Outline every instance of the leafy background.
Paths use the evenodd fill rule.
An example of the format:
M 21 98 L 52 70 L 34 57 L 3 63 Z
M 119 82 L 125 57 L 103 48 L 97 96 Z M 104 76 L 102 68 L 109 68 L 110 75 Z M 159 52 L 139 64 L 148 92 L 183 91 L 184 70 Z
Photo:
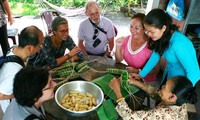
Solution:
M 43 9 L 48 9 L 49 7 L 49 6 L 45 4 L 44 0 L 9 0 L 10 6 L 12 10 L 13 15 L 16 16 L 33 15 L 39 15 L 40 11 Z M 103 9 L 107 9 L 111 11 L 119 11 L 121 7 L 127 7 L 125 8 L 136 7 L 143 7 L 143 5 L 147 4 L 147 1 L 149 0 L 108 0 L 98 0 L 99 3 L 102 8 Z M 65 8 L 72 9 L 84 7 L 84 6 L 87 1 L 88 0 L 46 0 L 49 2 L 57 6 L 59 6 Z

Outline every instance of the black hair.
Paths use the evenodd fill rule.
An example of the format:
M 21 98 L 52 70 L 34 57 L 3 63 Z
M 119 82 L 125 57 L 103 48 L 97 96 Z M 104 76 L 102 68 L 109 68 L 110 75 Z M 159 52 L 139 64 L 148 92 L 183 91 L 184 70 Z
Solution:
M 148 13 L 144 19 L 143 24 L 151 25 L 152 26 L 159 29 L 163 29 L 161 28 L 165 25 L 166 26 L 166 30 L 164 32 L 162 36 L 159 40 L 153 41 L 150 37 L 150 41 L 148 42 L 149 46 L 149 49 L 154 50 L 156 51 L 154 52 L 158 52 L 160 56 L 162 55 L 165 50 L 169 47 L 169 42 L 171 38 L 172 34 L 172 33 L 174 30 L 178 30 L 178 27 L 177 26 L 172 24 L 172 19 L 164 10 L 160 9 L 154 9 L 152 10 Z
M 172 93 L 176 95 L 177 97 L 176 105 L 180 105 L 179 106 L 183 104 L 184 103 L 193 103 L 193 104 L 197 102 L 197 95 L 195 91 L 196 87 L 193 87 L 193 85 L 191 81 L 187 78 L 183 76 L 176 76 L 178 77 L 174 77 L 172 78 L 174 83 L 171 89 Z
M 47 85 L 48 81 L 49 73 L 47 69 L 43 68 L 38 68 L 30 66 L 28 66 L 26 67 L 21 69 L 16 75 L 14 79 L 14 83 L 13 92 L 16 99 L 17 103 L 23 106 L 32 107 L 34 104 L 42 95 L 43 94 L 42 89 Z
M 23 47 L 22 48 L 28 45 L 30 45 L 37 46 L 40 42 L 39 38 L 41 33 L 43 32 L 38 28 L 35 26 L 29 26 L 25 28 L 24 28 L 19 35 L 19 47 Z
M 131 18 L 134 19 L 140 19 L 141 22 L 143 27 L 144 29 L 144 27 L 143 23 L 142 23 L 145 17 L 145 14 L 141 13 L 137 13 Z

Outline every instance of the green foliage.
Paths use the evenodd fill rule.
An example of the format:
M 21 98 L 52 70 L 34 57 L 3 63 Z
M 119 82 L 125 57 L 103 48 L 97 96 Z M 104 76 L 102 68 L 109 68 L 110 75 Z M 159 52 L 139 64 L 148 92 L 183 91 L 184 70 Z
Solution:
M 46 0 L 49 2 L 56 5 L 61 6 L 63 1 L 67 1 L 65 0 Z
M 39 5 L 37 2 L 41 2 L 43 0 L 9 0 L 11 8 L 13 15 L 39 15 L 42 8 L 48 8 L 47 5 L 46 5 L 43 3 Z M 100 0 L 100 3 L 99 3 L 102 9 L 105 10 L 119 11 L 120 7 L 123 7 L 128 6 L 128 2 L 132 7 L 132 5 L 136 6 L 140 6 L 140 4 L 141 0 Z M 49 2 L 55 5 L 60 6 L 66 8 L 72 7 L 75 8 L 80 7 L 84 7 L 85 4 L 87 0 L 46 0 Z M 144 4 L 146 4 L 148 0 L 142 0 Z
M 128 2 L 128 0 L 110 0 L 108 3 L 108 0 L 101 0 L 100 5 L 102 9 L 108 9 L 109 8 L 111 10 L 119 10 L 121 6 L 126 6 Z
M 81 7 L 79 6 L 84 6 L 85 4 L 85 0 L 73 0 L 74 6 Z
M 130 1 L 130 4 L 137 6 L 140 5 L 141 0 L 100 0 L 100 6 L 104 8 L 104 7 L 108 7 L 110 9 L 119 9 L 121 7 L 127 6 Z M 48 0 L 48 2 L 52 3 L 59 6 L 70 7 L 84 7 L 85 4 L 87 0 Z M 146 1 L 148 0 L 144 0 L 142 1 Z
M 48 2 L 52 3 L 59 6 L 70 7 L 83 7 L 85 5 L 86 1 L 87 0 L 48 0 Z
M 106 0 L 101 0 L 100 3 L 100 5 L 102 8 L 103 9 L 115 10 L 115 11 L 120 9 L 122 7 L 128 6 L 129 3 L 130 5 L 131 6 L 138 6 L 139 7 L 141 3 L 141 1 L 144 3 L 142 4 L 146 4 L 148 0 L 109 0 L 110 1 Z
M 34 3 L 35 0 L 9 0 L 9 2 L 22 3 Z
M 22 3 L 16 2 L 18 3 L 14 2 L 10 2 L 10 6 L 12 11 L 12 13 L 14 16 L 23 15 L 21 16 L 28 15 L 34 15 L 36 16 L 40 14 L 41 9 L 38 4 L 26 3 Z

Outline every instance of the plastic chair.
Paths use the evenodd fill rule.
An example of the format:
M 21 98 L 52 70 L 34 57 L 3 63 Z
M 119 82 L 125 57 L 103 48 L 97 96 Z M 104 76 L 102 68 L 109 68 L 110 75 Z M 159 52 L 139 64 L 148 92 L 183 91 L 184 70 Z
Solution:
M 40 17 L 41 15 L 41 18 L 43 22 L 45 29 L 45 31 L 46 35 L 51 33 L 52 32 L 51 27 L 51 23 L 55 17 L 59 16 L 59 13 L 54 10 L 44 10 L 46 11 L 42 11 Z

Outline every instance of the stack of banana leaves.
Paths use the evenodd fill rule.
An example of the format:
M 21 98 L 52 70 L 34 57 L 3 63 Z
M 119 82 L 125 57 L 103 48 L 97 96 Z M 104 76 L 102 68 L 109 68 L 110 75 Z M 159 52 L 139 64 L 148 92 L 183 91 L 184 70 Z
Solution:
M 63 84 L 69 81 L 70 80 L 78 79 L 82 78 L 80 76 L 80 74 L 86 71 L 90 68 L 89 65 L 90 61 L 84 61 L 80 63 L 78 62 L 67 62 L 61 65 L 61 66 L 54 69 L 49 72 L 52 74 L 54 82 L 55 81 L 61 81 L 59 82 L 58 82 L 56 87 L 54 88 L 56 89 Z
M 69 62 L 65 63 L 62 65 L 61 66 L 58 70 L 56 70 L 55 74 L 60 77 L 64 77 L 64 78 L 69 76 L 71 80 L 72 79 L 75 79 L 80 77 L 80 73 L 84 72 L 90 68 L 88 64 L 89 64 L 89 61 L 83 61 L 83 62 L 79 64 L 78 62 Z
M 114 66 L 115 64 L 114 60 L 106 59 L 103 57 L 98 58 L 100 59 L 92 59 L 79 62 L 67 62 L 61 65 L 61 66 L 54 69 L 49 72 L 53 75 L 52 76 L 53 80 L 57 82 L 57 87 L 56 85 L 55 90 L 62 85 L 67 82 L 71 80 L 81 80 L 92 81 L 97 78 L 101 77 L 109 73 L 114 74 L 116 75 L 117 71 L 119 71 L 120 73 L 117 74 L 117 76 L 119 76 L 121 75 L 121 70 L 115 70 L 112 69 L 117 67 Z

